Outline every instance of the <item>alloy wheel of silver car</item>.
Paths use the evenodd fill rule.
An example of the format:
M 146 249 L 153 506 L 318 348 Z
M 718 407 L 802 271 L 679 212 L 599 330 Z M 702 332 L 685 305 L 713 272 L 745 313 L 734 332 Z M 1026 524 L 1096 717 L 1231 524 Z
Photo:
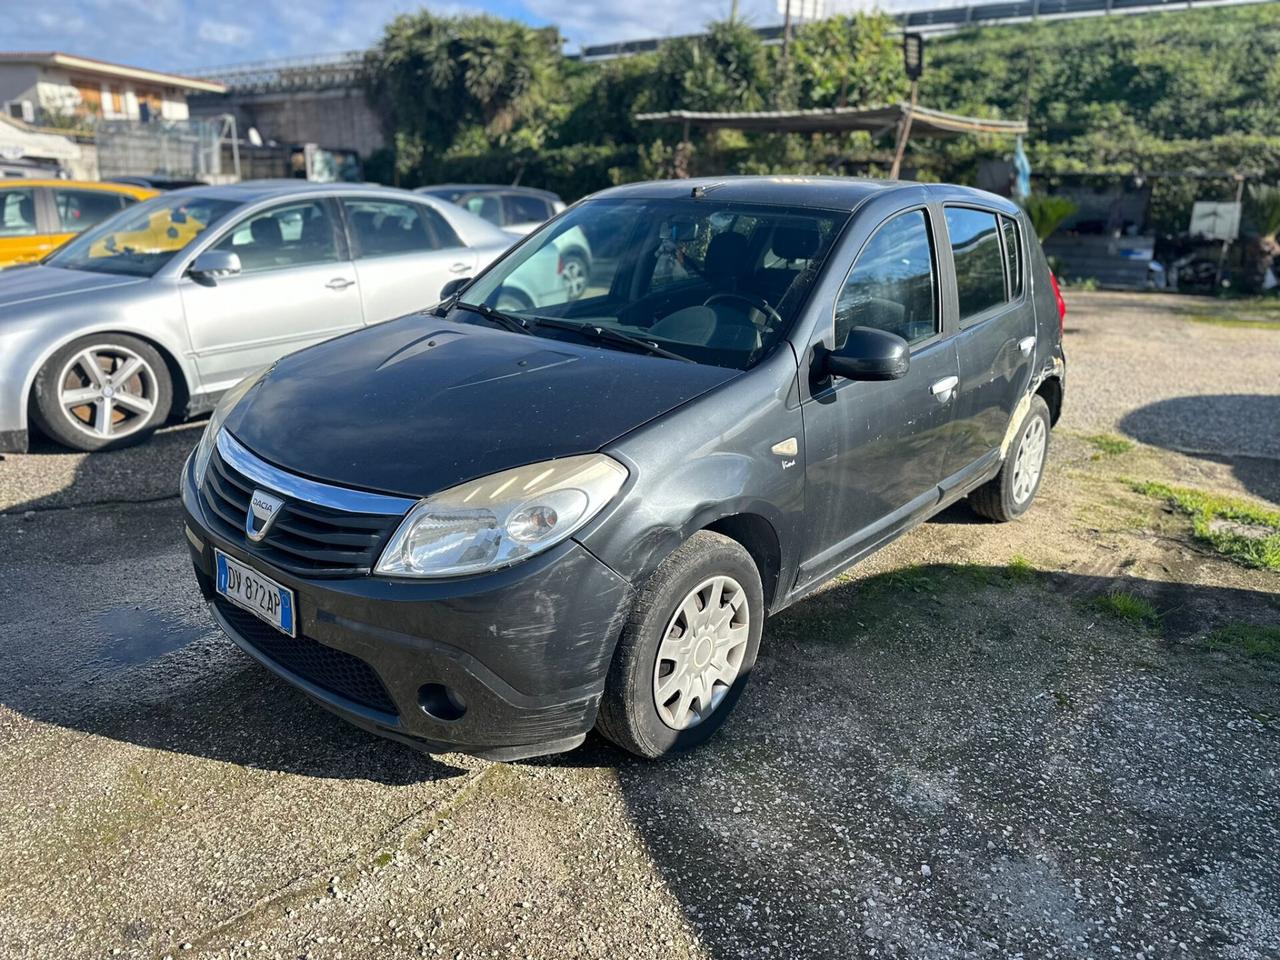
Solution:
M 686 595 L 671 618 L 660 642 L 654 667 L 653 696 L 659 717 L 670 729 L 683 730 L 696 726 L 714 713 L 732 687 L 740 672 L 750 636 L 750 609 L 743 586 L 729 576 L 715 576 L 701 583 Z
M 1046 449 L 1046 422 L 1040 417 L 1033 417 L 1021 439 L 1015 459 L 1012 481 L 1012 495 L 1016 503 L 1020 505 L 1026 502 L 1035 491 L 1043 466 Z
M 129 348 L 114 344 L 97 344 L 78 352 L 66 362 L 57 379 L 59 408 L 73 429 L 96 438 L 114 439 L 126 436 L 143 428 L 150 422 L 155 411 L 159 388 L 156 374 L 147 360 Z
M 588 273 L 586 264 L 580 257 L 571 255 L 564 258 L 561 268 L 561 276 L 568 299 L 573 300 L 579 299 L 585 291 L 588 283 Z

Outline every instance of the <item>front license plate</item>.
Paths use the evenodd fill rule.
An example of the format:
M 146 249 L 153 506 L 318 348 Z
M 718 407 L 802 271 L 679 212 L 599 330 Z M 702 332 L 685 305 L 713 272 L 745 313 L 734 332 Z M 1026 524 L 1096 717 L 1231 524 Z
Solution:
M 279 584 L 216 549 L 216 592 L 249 611 L 289 636 L 296 636 L 295 604 L 293 591 Z

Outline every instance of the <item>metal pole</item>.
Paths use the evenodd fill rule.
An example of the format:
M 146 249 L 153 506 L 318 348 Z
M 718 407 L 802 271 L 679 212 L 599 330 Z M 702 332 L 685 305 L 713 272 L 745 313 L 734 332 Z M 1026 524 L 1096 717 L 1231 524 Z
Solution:
M 1231 241 L 1224 237 L 1219 255 L 1215 281 L 1215 291 L 1220 290 L 1222 286 L 1222 280 L 1225 267 L 1225 261 Z M 1237 182 L 1237 188 L 1234 202 L 1239 206 L 1242 202 L 1245 181 L 1245 177 L 1239 173 L 1234 175 Z
M 904 117 L 900 125 L 894 160 L 890 170 L 889 179 L 898 179 L 905 150 L 910 134 L 914 111 L 917 103 L 918 81 L 913 80 L 910 89 L 910 100 Z
M 791 37 L 791 0 L 786 0 L 784 7 L 784 28 L 782 41 L 781 62 L 784 75 L 785 74 L 788 58 L 789 45 Z

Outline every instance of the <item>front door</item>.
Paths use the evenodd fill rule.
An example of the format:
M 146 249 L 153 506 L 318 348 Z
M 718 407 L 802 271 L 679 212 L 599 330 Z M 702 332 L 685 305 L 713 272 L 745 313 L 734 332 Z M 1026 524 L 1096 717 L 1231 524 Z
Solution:
M 477 265 L 476 253 L 465 245 L 441 215 L 426 204 L 418 202 L 356 197 L 341 199 L 352 242 L 356 273 L 359 278 L 365 322 L 371 324 L 385 321 L 427 308 L 439 302 L 442 287 L 451 280 L 471 276 Z
M 807 461 L 806 514 L 809 520 L 806 557 L 801 566 L 801 584 L 821 579 L 897 532 L 936 505 L 953 412 L 953 399 L 958 372 L 954 343 L 945 334 L 941 318 L 936 249 L 928 210 L 920 208 L 895 215 L 878 228 L 858 257 L 837 300 L 834 319 L 835 349 L 839 349 L 853 326 L 882 328 L 902 336 L 912 347 L 909 371 L 901 380 L 862 383 L 838 378 L 817 386 L 803 408 Z
M 238 254 L 243 272 L 205 284 L 185 276 L 179 284 L 193 351 L 202 379 L 212 391 L 222 390 L 283 355 L 364 325 L 355 268 L 341 251 L 335 210 L 328 199 L 311 199 L 281 204 L 252 214 L 229 227 L 214 247 Z
M 955 336 L 960 378 L 956 398 L 956 424 L 945 468 L 944 487 L 961 486 L 989 472 L 1000 458 L 1001 447 L 1020 399 L 1026 395 L 1033 369 L 1036 327 L 1034 310 L 1023 280 L 1025 255 L 1019 224 L 1013 218 L 978 208 L 946 206 L 944 213 L 954 263 L 959 331 Z

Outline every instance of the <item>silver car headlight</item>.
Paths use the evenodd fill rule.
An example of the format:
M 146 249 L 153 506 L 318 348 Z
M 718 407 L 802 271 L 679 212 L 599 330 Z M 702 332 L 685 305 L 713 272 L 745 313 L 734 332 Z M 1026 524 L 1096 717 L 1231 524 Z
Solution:
M 193 456 L 194 481 L 197 488 L 201 487 L 215 446 L 217 437 L 227 417 L 238 403 L 258 381 L 272 369 L 273 364 L 247 377 L 223 394 L 213 412 Z
M 410 510 L 383 552 L 374 572 L 392 576 L 427 578 L 473 574 L 513 564 L 541 552 L 566 539 L 594 517 L 617 495 L 629 473 L 624 466 L 604 454 L 591 454 L 535 463 L 471 481 L 423 499 Z

